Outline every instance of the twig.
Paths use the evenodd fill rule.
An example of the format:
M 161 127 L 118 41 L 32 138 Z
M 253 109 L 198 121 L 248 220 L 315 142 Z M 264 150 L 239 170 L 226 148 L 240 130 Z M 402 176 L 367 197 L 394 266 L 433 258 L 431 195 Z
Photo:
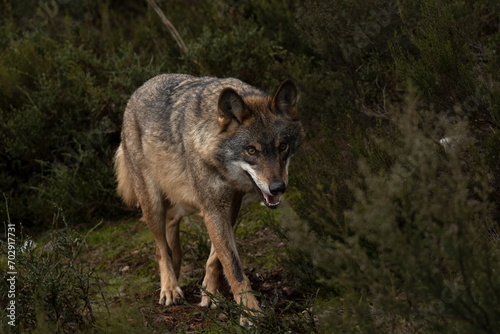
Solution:
M 163 12 L 158 6 L 155 1 L 156 0 L 147 0 L 148 2 L 153 8 L 160 17 L 163 22 L 177 43 L 179 47 L 183 53 L 187 53 L 187 47 L 183 40 L 176 29 L 173 25 L 166 17 Z

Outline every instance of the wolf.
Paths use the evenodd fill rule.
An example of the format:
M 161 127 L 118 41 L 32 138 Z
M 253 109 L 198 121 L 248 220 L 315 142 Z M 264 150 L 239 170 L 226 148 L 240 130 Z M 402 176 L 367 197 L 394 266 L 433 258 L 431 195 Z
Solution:
M 219 290 L 219 275 L 224 273 L 230 284 L 235 301 L 256 312 L 260 311 L 256 297 L 251 292 L 251 285 L 243 270 L 236 246 L 233 228 L 238 215 L 244 194 L 256 191 L 266 206 L 272 209 L 277 208 L 288 185 L 288 171 L 290 160 L 303 140 L 304 131 L 298 116 L 297 106 L 298 94 L 295 84 L 290 80 L 284 80 L 272 96 L 235 78 L 194 77 L 182 74 L 163 74 L 152 78 L 135 91 L 129 100 L 124 113 L 120 144 L 114 159 L 118 193 L 127 205 L 134 206 L 139 203 L 148 226 L 154 236 L 161 280 L 160 304 L 171 305 L 178 303 L 185 296 L 178 285 L 182 253 L 179 235 L 179 224 L 182 217 L 198 212 L 202 215 L 211 241 L 211 250 L 207 263 L 200 306 L 214 306 L 209 296 Z

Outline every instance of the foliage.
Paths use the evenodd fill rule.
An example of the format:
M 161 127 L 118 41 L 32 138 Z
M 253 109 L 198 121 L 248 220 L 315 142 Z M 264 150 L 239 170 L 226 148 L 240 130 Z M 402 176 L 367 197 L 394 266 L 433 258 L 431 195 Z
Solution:
M 491 189 L 485 174 L 484 163 L 474 152 L 473 138 L 466 134 L 466 124 L 462 122 L 450 124 L 446 117 L 436 119 L 434 113 L 417 108 L 418 99 L 410 94 L 401 109 L 392 111 L 398 136 L 390 141 L 381 137 L 379 144 L 391 161 L 389 168 L 378 170 L 371 170 L 366 159 L 360 160 L 360 178 L 350 185 L 356 200 L 352 210 L 346 212 L 346 227 L 340 240 L 322 237 L 319 243 L 311 233 L 311 240 L 305 245 L 314 255 L 316 265 L 324 270 L 323 281 L 326 286 L 334 287 L 343 300 L 331 299 L 322 307 L 324 321 L 331 328 L 354 328 L 361 332 L 458 332 L 496 332 L 500 327 L 498 309 L 494 307 L 498 302 L 499 236 L 491 216 L 491 205 L 488 199 Z M 443 131 L 451 138 L 458 138 L 442 148 L 438 140 Z M 328 226 L 329 221 L 325 219 L 320 222 Z
M 270 80 L 274 83 L 273 73 L 275 75 L 273 67 L 274 63 L 272 59 L 286 58 L 286 52 L 274 42 L 264 36 L 264 30 L 259 28 L 255 25 L 243 25 L 232 27 L 229 32 L 219 29 L 213 32 L 206 28 L 196 42 L 190 45 L 189 51 L 184 57 L 187 59 L 197 59 L 196 63 L 186 61 L 187 65 L 184 72 L 195 73 L 198 71 L 202 74 L 220 77 L 228 76 L 239 78 L 244 81 L 254 85 L 266 83 Z M 266 58 L 261 56 L 266 54 Z
M 394 67 L 397 77 L 403 81 L 411 80 L 422 93 L 422 101 L 428 106 L 433 106 L 437 112 L 444 112 L 452 118 L 467 118 L 472 131 L 479 141 L 480 150 L 484 151 L 489 167 L 494 174 L 494 187 L 497 194 L 500 189 L 500 157 L 498 147 L 500 140 L 500 91 L 498 66 L 500 59 L 496 51 L 500 45 L 500 31 L 492 29 L 491 24 L 498 24 L 499 6 L 496 1 L 472 2 L 465 6 L 456 1 L 437 2 L 428 0 L 422 3 L 420 10 L 415 13 L 409 5 L 404 8 L 403 17 L 408 25 L 403 30 L 404 36 L 411 43 L 408 48 L 393 47 Z M 414 22 L 418 20 L 419 24 L 415 27 Z M 497 196 L 497 205 L 500 203 Z
M 386 119 L 390 117 L 385 106 L 394 94 L 395 82 L 391 73 L 391 55 L 387 45 L 392 42 L 397 42 L 393 33 L 399 29 L 400 20 L 396 3 L 389 1 L 375 1 L 371 2 L 330 0 L 328 1 L 306 1 L 298 14 L 298 23 L 301 37 L 315 52 L 314 63 L 307 69 L 313 73 L 304 77 L 306 84 L 302 108 L 306 119 L 310 124 L 308 134 L 310 138 L 292 166 L 291 177 L 301 192 L 301 196 L 294 198 L 293 203 L 299 215 L 308 221 L 315 230 L 325 228 L 315 223 L 326 212 L 332 221 L 333 229 L 343 230 L 345 225 L 343 212 L 351 207 L 354 200 L 346 182 L 356 176 L 357 168 L 357 160 L 360 155 L 371 154 L 374 158 L 372 164 L 383 164 L 384 160 L 379 160 L 369 135 L 378 131 L 387 131 Z
M 341 35 L 367 27 L 377 8 L 367 9 L 368 15 L 354 2 L 306 2 L 301 27 L 320 58 L 319 64 L 329 78 L 343 77 L 342 86 L 326 80 L 321 82 L 324 88 L 336 92 L 321 100 L 324 114 L 314 126 L 312 137 L 299 157 L 300 165 L 292 170 L 292 176 L 301 192 L 291 200 L 304 223 L 296 219 L 285 220 L 292 239 L 312 266 L 321 285 L 320 322 L 332 331 L 387 332 L 441 332 L 445 331 L 498 332 L 497 314 L 493 305 L 498 297 L 498 268 L 491 264 L 498 262 L 498 148 L 498 71 L 492 68 L 499 62 L 496 53 L 498 38 L 498 14 L 487 13 L 485 8 L 498 9 L 498 4 L 471 4 L 472 17 L 460 1 L 428 1 L 422 3 L 400 2 L 387 26 L 393 35 L 381 33 L 365 44 L 349 42 L 358 47 L 346 63 L 344 43 L 350 43 Z M 418 99 L 410 94 L 408 102 L 391 110 L 388 105 L 400 105 L 411 81 L 420 94 Z M 356 90 L 364 83 L 357 75 L 369 75 L 369 68 L 376 70 L 367 81 L 367 89 Z M 441 147 L 439 140 L 447 136 L 452 147 Z M 335 22 L 343 20 L 349 28 L 342 32 Z M 377 54 L 378 42 L 387 53 Z M 380 2 L 379 6 L 391 8 L 391 2 Z M 331 17 L 339 20 L 318 20 L 317 17 Z M 327 71 L 336 64 L 331 74 Z
M 119 139 L 120 117 L 129 93 L 144 80 L 160 69 L 145 59 L 137 56 L 130 45 L 121 47 L 112 58 L 99 57 L 94 50 L 82 46 L 77 46 L 70 41 L 60 42 L 42 34 L 32 39 L 13 41 L 2 57 L 4 71 L 2 82 L 12 90 L 3 90 L 0 114 L 1 126 L 0 145 L 3 149 L 0 160 L 1 170 L 0 185 L 2 190 L 15 199 L 12 210 L 14 216 L 25 221 L 30 225 L 48 220 L 53 211 L 46 208 L 55 203 L 65 208 L 67 213 L 85 217 L 102 215 L 119 202 L 114 191 L 111 164 L 114 149 Z
M 273 299 L 267 299 L 263 296 L 258 294 L 257 295 L 261 301 L 260 305 L 263 310 L 257 314 L 249 314 L 247 309 L 244 306 L 236 304 L 232 301 L 216 296 L 211 296 L 212 300 L 216 302 L 221 311 L 221 313 L 227 321 L 221 322 L 207 314 L 202 314 L 211 320 L 212 325 L 202 333 L 268 333 L 288 333 L 292 332 L 299 333 L 316 333 L 315 324 L 315 315 L 312 309 L 311 305 L 304 305 L 289 301 L 284 309 L 278 310 L 277 305 L 279 303 L 277 293 Z M 250 327 L 243 326 L 239 323 L 242 316 L 254 324 Z
M 58 214 L 54 217 L 53 230 L 50 241 L 38 250 L 34 241 L 22 235 L 20 226 L 16 224 L 17 234 L 14 238 L 16 242 L 15 256 L 16 282 L 16 328 L 5 324 L 8 319 L 2 312 L 2 326 L 6 333 L 18 330 L 29 332 L 44 329 L 53 332 L 73 332 L 91 327 L 95 320 L 94 311 L 95 297 L 98 290 L 98 278 L 93 269 L 81 261 L 82 251 L 85 247 L 85 238 L 68 227 L 63 217 Z M 9 270 L 5 270 L 0 287 L 0 293 L 3 301 L 8 301 L 7 296 L 9 289 L 6 279 Z M 7 258 L 7 242 L 1 242 L 1 249 L 2 258 Z M 62 219 L 64 225 L 60 231 L 58 225 Z M 2 310 L 6 307 L 2 302 Z

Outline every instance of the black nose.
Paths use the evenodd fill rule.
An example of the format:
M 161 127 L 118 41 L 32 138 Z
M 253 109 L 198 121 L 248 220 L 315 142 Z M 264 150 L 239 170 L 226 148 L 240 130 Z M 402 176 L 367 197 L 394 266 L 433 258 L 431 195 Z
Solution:
M 281 193 L 284 193 L 286 189 L 286 184 L 283 182 L 273 182 L 269 185 L 269 189 L 272 195 L 277 195 Z

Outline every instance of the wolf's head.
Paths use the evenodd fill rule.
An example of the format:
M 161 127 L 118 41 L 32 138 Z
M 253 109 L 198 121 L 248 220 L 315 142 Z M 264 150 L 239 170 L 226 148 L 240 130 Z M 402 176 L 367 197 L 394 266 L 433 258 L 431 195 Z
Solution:
M 275 208 L 280 204 L 281 196 L 286 190 L 288 183 L 288 167 L 291 159 L 303 139 L 303 128 L 298 118 L 296 105 L 298 97 L 296 86 L 292 81 L 286 80 L 279 86 L 274 95 L 270 97 L 256 94 L 239 94 L 234 88 L 226 88 L 220 94 L 218 102 L 220 134 L 222 139 L 217 159 L 223 163 L 231 181 L 240 189 L 247 192 L 254 187 L 267 207 Z

